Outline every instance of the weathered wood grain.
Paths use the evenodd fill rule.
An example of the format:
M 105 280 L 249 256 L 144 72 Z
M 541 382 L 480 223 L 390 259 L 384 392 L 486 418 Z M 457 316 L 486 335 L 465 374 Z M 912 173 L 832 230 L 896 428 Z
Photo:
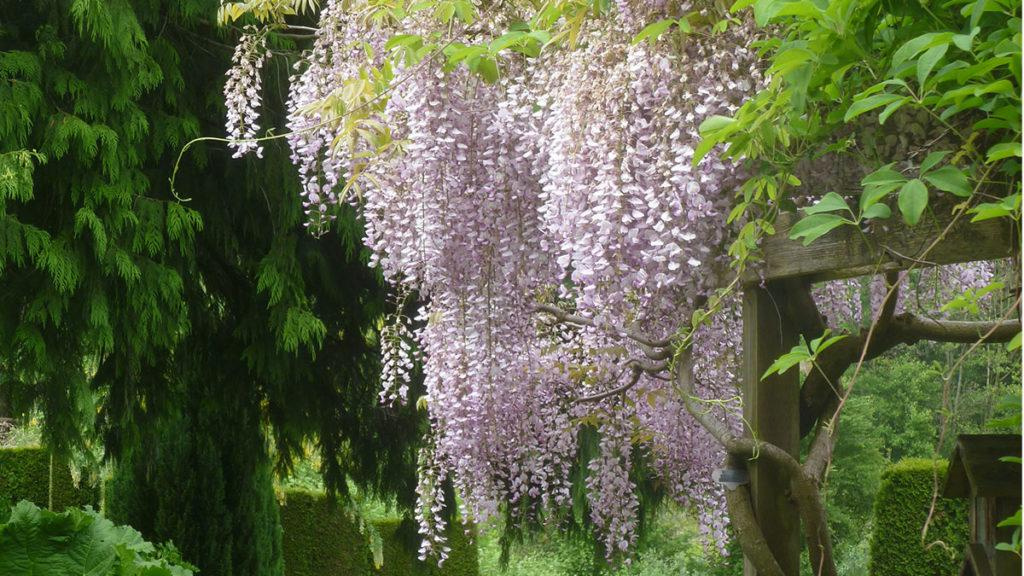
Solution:
M 918 225 L 909 228 L 895 216 L 887 222 L 874 224 L 874 228 L 863 233 L 851 226 L 841 226 L 805 247 L 798 241 L 789 239 L 789 230 L 801 216 L 789 213 L 781 214 L 776 221 L 776 234 L 762 240 L 764 262 L 744 278 L 747 283 L 791 277 L 805 277 L 812 281 L 839 279 L 906 269 L 913 265 L 917 267 L 1006 258 L 1019 251 L 1019 238 L 1006 218 L 970 223 L 969 215 L 961 216 L 942 240 L 932 250 L 927 249 L 953 219 L 949 212 L 939 210 L 936 215 L 926 215 Z
M 786 317 L 782 300 L 786 295 L 779 285 L 769 285 L 769 289 L 753 286 L 745 288 L 743 298 L 743 347 L 744 357 L 743 380 L 744 418 L 757 439 L 771 443 L 799 458 L 799 371 L 793 370 L 761 380 L 761 376 L 779 356 L 790 350 L 797 342 L 796 331 Z M 798 510 L 789 495 L 790 485 L 787 475 L 780 467 L 771 465 L 770 461 L 755 459 L 749 463 L 752 507 L 767 543 L 783 572 L 788 575 L 799 575 L 800 541 L 800 519 Z M 744 570 L 745 576 L 756 576 L 756 571 L 748 560 Z

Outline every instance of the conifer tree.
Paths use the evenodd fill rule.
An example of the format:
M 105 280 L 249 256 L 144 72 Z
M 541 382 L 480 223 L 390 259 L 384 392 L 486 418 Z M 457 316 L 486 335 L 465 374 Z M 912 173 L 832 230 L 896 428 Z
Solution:
M 377 405 L 376 333 L 383 302 L 380 278 L 366 268 L 353 215 L 343 213 L 332 230 L 319 240 L 306 235 L 295 175 L 281 145 L 267 144 L 265 162 L 233 161 L 224 145 L 207 142 L 190 148 L 178 164 L 178 154 L 190 139 L 222 130 L 224 72 L 230 64 L 234 30 L 221 31 L 213 24 L 217 0 L 109 1 L 74 0 L 0 1 L 0 207 L 0 394 L 16 414 L 37 406 L 45 412 L 45 442 L 60 452 L 88 446 L 99 430 L 109 457 L 122 461 L 114 496 L 124 506 L 160 506 L 153 526 L 139 526 L 148 537 L 175 540 L 206 574 L 275 574 L 275 512 L 269 497 L 268 465 L 285 470 L 310 440 L 319 448 L 327 485 L 344 494 L 346 478 L 408 504 L 414 496 L 415 434 L 423 422 L 412 405 L 385 410 Z M 289 75 L 288 46 L 278 44 L 265 72 L 270 90 Z M 200 544 L 224 531 L 250 534 L 247 544 L 203 551 Z M 272 114 L 284 105 L 267 104 L 267 126 L 281 120 Z M 263 542 L 256 557 L 246 557 L 252 542 Z M 141 518 L 139 510 L 121 509 L 126 518 Z M 162 469 L 141 465 L 156 456 Z M 173 194 L 168 179 L 175 171 L 177 186 Z

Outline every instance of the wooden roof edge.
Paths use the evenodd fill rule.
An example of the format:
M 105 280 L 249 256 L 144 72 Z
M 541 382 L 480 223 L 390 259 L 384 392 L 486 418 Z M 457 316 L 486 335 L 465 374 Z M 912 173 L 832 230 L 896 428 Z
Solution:
M 981 496 L 1015 496 L 1019 497 L 1021 492 L 1020 471 L 1019 465 L 999 461 L 1000 456 L 1021 455 L 1021 434 L 965 434 L 958 437 L 956 446 L 951 457 L 943 493 L 947 497 L 964 498 L 976 493 Z

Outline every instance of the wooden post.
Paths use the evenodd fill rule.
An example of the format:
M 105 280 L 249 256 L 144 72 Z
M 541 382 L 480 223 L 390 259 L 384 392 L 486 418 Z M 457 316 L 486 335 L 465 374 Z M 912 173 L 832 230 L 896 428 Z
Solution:
M 795 368 L 780 376 L 773 376 L 761 381 L 761 376 L 778 357 L 791 350 L 798 340 L 791 323 L 783 316 L 785 294 L 772 285 L 767 289 L 754 285 L 745 288 L 743 306 L 743 343 L 744 363 L 743 374 L 744 416 L 757 438 L 774 444 L 798 458 L 799 450 L 799 374 Z M 752 508 L 768 544 L 786 576 L 797 576 L 799 572 L 800 544 L 800 524 L 797 510 L 789 495 L 789 484 L 778 471 L 757 460 L 749 462 Z M 757 576 L 750 562 L 745 561 L 744 576 Z

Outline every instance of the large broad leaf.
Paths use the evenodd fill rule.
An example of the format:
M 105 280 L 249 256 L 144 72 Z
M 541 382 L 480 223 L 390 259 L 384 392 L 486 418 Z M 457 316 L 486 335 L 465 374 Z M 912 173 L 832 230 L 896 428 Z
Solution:
M 108 576 L 116 574 L 159 576 L 190 576 L 194 573 L 188 568 L 169 562 L 133 528 L 118 526 L 91 510 L 70 509 L 60 514 L 39 508 L 27 501 L 22 501 L 13 508 L 8 521 L 0 526 L 0 573 L 4 576 L 78 575 L 85 576 Z

